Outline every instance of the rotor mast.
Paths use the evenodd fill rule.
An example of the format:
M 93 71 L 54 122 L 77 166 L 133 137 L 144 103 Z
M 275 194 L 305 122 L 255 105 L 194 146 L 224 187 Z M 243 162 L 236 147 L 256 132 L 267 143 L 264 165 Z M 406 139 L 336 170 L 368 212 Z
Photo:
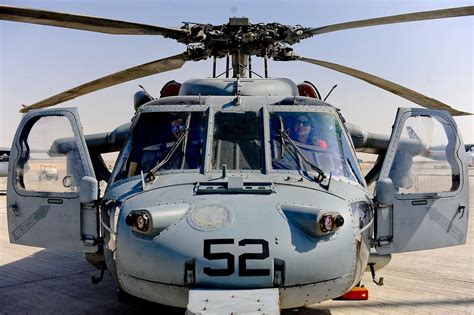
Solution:
M 241 51 L 239 46 L 236 51 L 231 52 L 232 57 L 232 61 L 233 77 L 235 78 L 238 76 L 242 78 L 247 77 L 249 55 Z M 242 30 L 242 28 L 247 28 L 250 24 L 248 18 L 244 17 L 233 17 L 229 19 L 229 24 L 228 22 L 229 29 L 237 29 Z
M 249 55 L 242 53 L 238 52 L 232 54 L 232 59 L 233 77 L 235 78 L 239 75 L 240 78 L 246 78 L 248 73 L 248 67 Z

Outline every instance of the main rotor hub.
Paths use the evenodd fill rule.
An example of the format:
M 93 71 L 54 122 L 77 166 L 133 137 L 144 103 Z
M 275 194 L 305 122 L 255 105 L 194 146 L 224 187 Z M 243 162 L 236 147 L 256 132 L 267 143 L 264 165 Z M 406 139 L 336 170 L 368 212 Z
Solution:
M 304 31 L 309 29 L 301 26 L 290 26 L 277 23 L 272 23 L 266 24 L 262 23 L 256 24 L 249 23 L 249 19 L 245 17 L 240 18 L 234 17 L 229 19 L 229 23 L 216 26 L 209 24 L 200 24 L 185 22 L 182 28 L 187 31 L 188 36 L 178 41 L 188 44 L 188 50 L 191 49 L 194 53 L 196 44 L 209 56 L 213 56 L 220 58 L 230 54 L 256 55 L 261 57 L 266 56 L 281 60 L 294 59 L 291 48 L 287 46 L 299 42 Z M 192 54 L 190 57 L 194 59 Z

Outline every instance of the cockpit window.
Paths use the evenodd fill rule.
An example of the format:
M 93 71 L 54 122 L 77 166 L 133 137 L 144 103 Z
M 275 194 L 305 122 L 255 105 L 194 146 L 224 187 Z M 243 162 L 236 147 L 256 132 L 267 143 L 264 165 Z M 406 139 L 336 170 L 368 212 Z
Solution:
M 203 159 L 203 145 L 205 137 L 206 121 L 205 113 L 201 112 L 157 112 L 153 113 L 145 113 L 141 115 L 133 131 L 132 142 L 132 150 L 130 154 L 124 171 L 125 177 L 138 175 L 142 170 L 145 174 L 160 163 L 163 163 L 159 170 L 194 169 L 200 169 Z
M 237 170 L 261 170 L 263 164 L 262 137 L 260 113 L 256 112 L 233 113 L 218 112 L 215 116 L 213 142 L 213 146 L 212 169 L 218 169 L 225 165 L 228 169 Z
M 270 116 L 272 167 L 276 170 L 293 170 L 313 172 L 315 166 L 319 168 L 327 174 L 344 177 L 362 184 L 363 180 L 355 161 L 354 155 L 343 133 L 343 131 L 335 115 L 330 113 L 306 112 L 273 112 Z

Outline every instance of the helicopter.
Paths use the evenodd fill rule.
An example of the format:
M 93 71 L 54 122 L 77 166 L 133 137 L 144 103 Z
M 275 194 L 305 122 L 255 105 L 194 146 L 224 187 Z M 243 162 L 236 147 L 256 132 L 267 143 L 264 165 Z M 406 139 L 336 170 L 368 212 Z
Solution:
M 128 294 L 158 303 L 187 308 L 192 312 L 212 310 L 211 304 L 218 300 L 220 307 L 233 306 L 232 299 L 245 297 L 254 311 L 266 305 L 275 308 L 295 308 L 342 296 L 358 285 L 367 266 L 376 282 L 375 271 L 388 262 L 390 254 L 464 244 L 466 240 L 469 194 L 466 156 L 460 135 L 452 116 L 468 114 L 402 86 L 358 70 L 329 62 L 298 56 L 290 45 L 317 35 L 346 29 L 412 21 L 474 15 L 474 6 L 400 15 L 312 28 L 277 24 L 252 24 L 247 18 L 231 18 L 226 25 L 187 23 L 176 29 L 40 10 L 0 6 L 0 19 L 115 34 L 153 34 L 173 39 L 187 46 L 184 53 L 137 66 L 84 84 L 21 109 L 25 114 L 15 136 L 9 155 L 7 198 L 9 234 L 12 243 L 86 252 L 86 259 L 101 270 L 101 278 L 107 269 L 117 283 L 119 296 Z M 305 62 L 347 74 L 389 91 L 427 109 L 399 109 L 390 137 L 369 132 L 346 121 L 338 109 L 324 101 L 315 86 L 267 77 L 268 60 Z M 130 122 L 107 133 L 83 135 L 77 109 L 48 109 L 54 105 L 111 86 L 145 76 L 181 68 L 185 62 L 208 59 L 226 59 L 225 78 L 219 78 L 213 65 L 213 78 L 188 80 L 180 84 L 173 82 L 163 88 L 161 97 L 156 99 L 143 89 L 135 95 L 135 114 Z M 355 151 L 374 154 L 378 157 L 369 173 L 363 177 Z M 58 180 L 40 180 L 38 174 L 44 164 L 55 166 Z M 111 173 L 107 168 L 100 154 L 121 151 Z M 436 167 L 441 166 L 435 173 L 444 180 L 439 191 L 432 188 L 426 178 Z M 252 56 L 264 58 L 264 74 L 261 79 L 252 69 Z M 436 164 L 424 153 L 436 147 Z M 311 142 L 299 139 L 309 129 Z M 100 181 L 108 182 L 105 191 L 98 190 Z M 372 182 L 376 187 L 373 195 L 367 189 Z M 436 137 L 425 136 L 433 129 Z

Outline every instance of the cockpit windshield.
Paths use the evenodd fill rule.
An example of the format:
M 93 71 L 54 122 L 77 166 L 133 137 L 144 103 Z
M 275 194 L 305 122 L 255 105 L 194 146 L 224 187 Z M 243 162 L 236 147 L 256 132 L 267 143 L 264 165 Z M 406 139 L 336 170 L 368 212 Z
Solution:
M 153 113 L 145 113 L 141 115 L 133 133 L 132 142 L 132 149 L 129 156 L 125 171 L 126 176 L 133 176 L 138 175 L 141 171 L 145 173 L 149 172 L 159 165 L 159 170 L 194 169 L 200 169 L 203 158 L 203 147 L 206 131 L 206 116 L 204 112 L 155 112 Z
M 218 112 L 215 116 L 213 135 L 213 144 L 212 169 L 218 169 L 225 165 L 232 170 L 255 170 L 260 171 L 263 166 L 262 126 L 259 112 L 244 112 L 240 113 L 232 112 L 228 113 L 224 112 Z
M 327 175 L 331 174 L 336 176 L 345 177 L 351 180 L 363 183 L 362 178 L 358 169 L 352 152 L 339 123 L 335 115 L 331 113 L 311 112 L 273 112 L 270 117 L 272 167 L 276 170 L 296 170 L 301 171 L 314 172 L 315 167 L 319 168 Z
M 270 112 L 269 134 L 265 127 L 263 110 L 251 111 L 217 111 L 211 119 L 207 118 L 209 111 L 144 112 L 139 115 L 132 132 L 132 136 L 124 150 L 122 168 L 115 180 L 142 174 L 151 175 L 163 171 L 203 171 L 220 170 L 225 164 L 229 171 L 243 171 L 265 173 L 266 144 L 270 146 L 272 169 L 278 172 L 306 172 L 322 178 L 330 175 L 342 177 L 358 182 L 363 185 L 364 181 L 357 164 L 355 156 L 341 123 L 336 114 L 329 112 L 297 112 L 293 109 L 292 111 L 278 111 Z M 209 156 L 208 166 L 204 165 L 204 156 Z M 206 152 L 206 142 L 210 152 Z M 207 135 L 208 128 L 211 134 Z

